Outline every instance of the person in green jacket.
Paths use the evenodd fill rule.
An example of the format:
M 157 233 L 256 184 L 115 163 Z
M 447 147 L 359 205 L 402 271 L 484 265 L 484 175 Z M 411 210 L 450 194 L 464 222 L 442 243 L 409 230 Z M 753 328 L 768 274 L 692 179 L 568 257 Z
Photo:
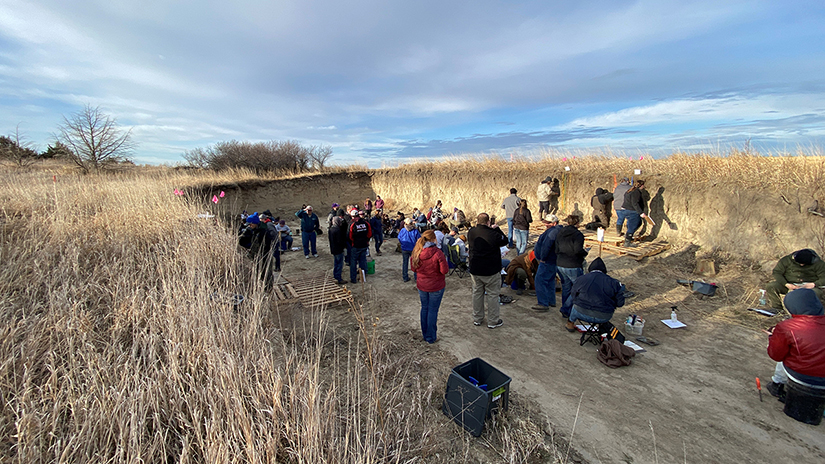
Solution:
M 772 273 L 774 281 L 766 286 L 766 290 L 770 304 L 773 309 L 781 311 L 784 307 L 780 296 L 797 289 L 803 288 L 812 289 L 821 300 L 822 294 L 822 289 L 825 285 L 825 263 L 812 249 L 801 249 L 780 259 Z

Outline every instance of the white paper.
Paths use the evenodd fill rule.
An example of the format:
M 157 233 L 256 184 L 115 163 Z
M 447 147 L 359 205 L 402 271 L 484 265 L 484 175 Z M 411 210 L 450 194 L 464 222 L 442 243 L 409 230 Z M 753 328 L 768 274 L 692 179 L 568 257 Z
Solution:
M 662 322 L 670 328 L 673 329 L 687 327 L 685 326 L 687 325 L 680 321 L 674 321 L 670 319 L 661 320 L 661 323 Z
M 641 175 L 641 169 L 634 169 L 634 175 Z
M 600 242 L 604 242 L 604 239 L 605 229 L 600 227 L 600 228 L 597 229 L 597 240 Z
M 639 352 L 643 352 L 647 351 L 644 348 L 637 344 L 629 340 L 625 340 L 624 345 L 629 347 L 633 349 L 634 351 Z
M 569 166 L 565 166 L 565 171 L 570 171 L 570 167 Z

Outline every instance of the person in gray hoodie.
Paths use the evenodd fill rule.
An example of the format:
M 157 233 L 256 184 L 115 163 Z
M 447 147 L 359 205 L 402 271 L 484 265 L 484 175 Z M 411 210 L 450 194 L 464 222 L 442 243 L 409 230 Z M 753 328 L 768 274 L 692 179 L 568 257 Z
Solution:
M 624 203 L 624 196 L 631 187 L 629 179 L 625 177 L 621 181 L 618 186 L 614 189 L 613 194 L 614 201 L 613 206 L 616 213 L 616 230 L 618 235 L 622 236 L 622 230 L 626 217 L 626 211 L 623 205 Z
M 508 248 L 515 248 L 513 219 L 516 211 L 520 206 L 521 199 L 517 195 L 517 189 L 511 187 L 509 196 L 505 198 L 501 206 L 502 209 L 505 209 L 508 228 Z

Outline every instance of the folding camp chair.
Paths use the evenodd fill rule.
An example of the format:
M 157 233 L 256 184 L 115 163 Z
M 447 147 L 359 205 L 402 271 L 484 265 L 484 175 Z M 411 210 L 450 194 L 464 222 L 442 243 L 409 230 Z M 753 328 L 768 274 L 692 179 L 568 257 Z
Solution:
M 457 274 L 459 278 L 462 278 L 468 274 L 468 268 L 466 262 L 462 262 L 460 258 L 460 250 L 458 245 L 452 245 L 448 247 L 449 253 L 447 254 L 448 264 L 451 269 L 450 273 L 447 275 Z
M 600 327 L 601 323 L 592 323 L 580 321 L 585 330 L 582 334 L 580 340 L 580 346 L 582 346 L 588 342 L 592 342 L 593 344 L 598 346 L 601 342 L 601 332 Z

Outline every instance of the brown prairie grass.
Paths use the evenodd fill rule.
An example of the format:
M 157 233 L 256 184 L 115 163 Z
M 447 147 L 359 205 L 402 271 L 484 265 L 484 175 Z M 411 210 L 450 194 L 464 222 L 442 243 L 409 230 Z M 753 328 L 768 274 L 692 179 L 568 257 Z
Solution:
M 277 322 L 288 308 L 275 307 L 236 247 L 235 230 L 213 219 L 195 218 L 201 210 L 221 215 L 223 206 L 172 195 L 172 189 L 238 180 L 249 173 L 226 178 L 160 169 L 147 172 L 81 176 L 33 170 L 0 174 L 0 388 L 0 458 L 5 462 L 306 462 L 393 462 L 474 460 L 470 442 L 445 438 L 456 429 L 437 411 L 442 384 L 418 375 L 425 361 L 382 337 L 370 324 L 374 319 L 369 304 L 352 308 L 360 333 L 337 333 L 320 310 L 289 328 Z M 529 421 L 504 416 L 516 424 L 506 433 L 494 432 L 491 437 L 503 460 L 522 462 L 542 446 L 543 434 Z M 247 299 L 236 309 L 222 295 L 243 294 Z M 509 436 L 528 437 L 519 443 Z

